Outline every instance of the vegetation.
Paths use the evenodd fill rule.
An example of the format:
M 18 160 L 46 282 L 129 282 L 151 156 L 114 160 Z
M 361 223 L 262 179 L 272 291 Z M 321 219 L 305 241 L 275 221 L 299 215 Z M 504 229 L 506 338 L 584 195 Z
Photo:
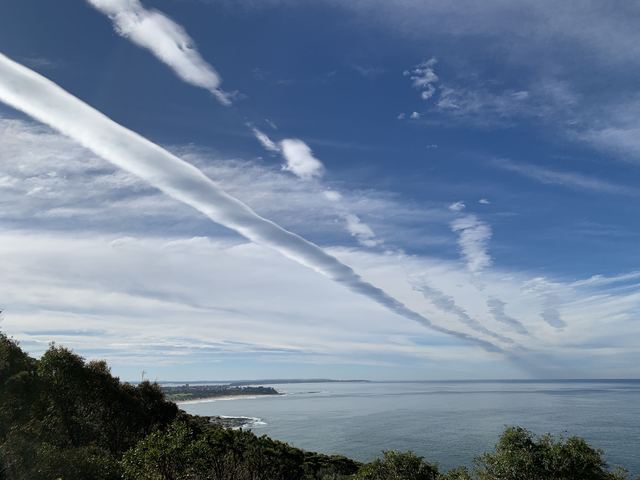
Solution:
M 29 357 L 15 341 L 0 332 L 0 480 L 339 480 L 620 480 L 626 478 L 625 472 L 609 472 L 601 453 L 579 438 L 538 437 L 519 427 L 507 428 L 493 452 L 479 457 L 473 472 L 461 467 L 442 474 L 435 465 L 410 452 L 384 452 L 382 457 L 364 465 L 345 457 L 306 452 L 265 436 L 259 437 L 248 431 L 227 429 L 211 423 L 207 418 L 187 415 L 166 399 L 157 384 L 143 382 L 136 386 L 124 383 L 112 376 L 104 361 L 86 362 L 68 349 L 52 345 L 39 360 Z
M 279 395 L 279 392 L 272 387 L 256 386 L 240 386 L 229 384 L 231 385 L 199 385 L 165 386 L 161 387 L 166 399 L 170 401 L 178 401 L 193 400 L 207 398 L 214 398 L 230 396 L 244 396 L 249 395 L 253 396 L 264 395 Z

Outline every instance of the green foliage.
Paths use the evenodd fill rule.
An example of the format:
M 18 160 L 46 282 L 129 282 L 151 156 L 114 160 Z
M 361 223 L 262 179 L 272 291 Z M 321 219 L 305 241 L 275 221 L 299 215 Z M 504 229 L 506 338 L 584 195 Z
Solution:
M 211 425 L 205 418 L 188 416 L 165 398 L 159 386 L 145 381 L 137 385 L 124 384 L 112 376 L 105 361 L 88 362 L 69 350 L 52 344 L 39 360 L 32 359 L 21 350 L 16 342 L 0 333 L 0 480 L 106 480 L 126 478 L 138 480 L 174 479 L 269 480 L 336 479 L 355 472 L 360 464 L 344 457 L 315 454 L 293 448 L 286 444 L 245 431 L 229 430 Z
M 305 475 L 304 479 L 323 480 L 337 480 L 349 477 L 357 472 L 362 465 L 358 462 L 346 457 L 338 455 L 323 455 L 313 452 L 305 452 L 304 463 Z
M 80 357 L 67 349 L 52 345 L 40 360 L 29 358 L 15 342 L 0 333 L 0 461 L 5 477 L 13 479 L 94 479 L 120 478 L 118 461 L 121 455 L 143 437 L 156 429 L 165 428 L 179 415 L 176 405 L 165 401 L 157 385 L 146 383 L 136 386 L 121 383 L 111 375 L 105 362 L 86 362 Z
M 625 478 L 624 472 L 609 472 L 601 451 L 590 447 L 582 438 L 572 437 L 567 439 L 557 438 L 547 435 L 537 438 L 530 432 L 520 427 L 510 427 L 505 430 L 496 446 L 495 452 L 486 454 L 477 459 L 477 472 L 479 480 L 556 480 L 616 480 Z
M 438 480 L 472 480 L 472 477 L 469 471 L 464 467 L 460 467 L 450 470 L 444 474 L 441 474 L 438 478 Z
M 186 419 L 174 422 L 166 431 L 158 431 L 150 434 L 124 455 L 122 463 L 125 480 L 176 480 L 180 479 L 233 480 L 291 480 L 337 478 L 356 471 L 359 464 L 343 457 L 307 453 L 281 442 L 275 441 L 265 436 L 259 437 L 248 431 L 226 429 Z
M 193 463 L 198 460 L 197 449 L 192 432 L 184 422 L 176 422 L 165 431 L 158 431 L 151 433 L 125 454 L 122 463 L 125 478 L 140 480 L 156 480 L 189 478 Z
M 377 459 L 361 468 L 354 478 L 358 480 L 435 480 L 439 477 L 437 467 L 424 461 L 423 458 L 416 455 L 412 452 L 408 452 L 384 451 L 382 459 Z
M 478 458 L 473 474 L 463 467 L 439 474 L 437 468 L 411 452 L 384 451 L 382 458 L 364 465 L 345 457 L 306 452 L 265 436 L 259 437 L 248 431 L 227 429 L 213 425 L 206 418 L 187 415 L 165 399 L 158 385 L 147 382 L 136 385 L 124 384 L 112 375 L 104 361 L 88 362 L 68 349 L 52 345 L 38 361 L 22 351 L 17 343 L 0 332 L 0 480 L 380 480 L 625 480 L 625 471 L 609 471 L 600 451 L 592 448 L 581 438 L 537 437 L 523 428 L 508 427 L 499 440 L 494 451 Z

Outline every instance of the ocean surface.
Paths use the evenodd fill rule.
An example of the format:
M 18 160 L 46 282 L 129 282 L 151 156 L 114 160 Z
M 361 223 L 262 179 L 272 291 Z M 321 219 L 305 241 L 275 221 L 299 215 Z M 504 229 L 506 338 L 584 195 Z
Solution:
M 475 456 L 492 449 L 505 425 L 519 425 L 539 434 L 577 435 L 583 437 L 592 445 L 603 450 L 610 465 L 624 465 L 634 476 L 640 474 L 640 381 L 592 381 L 397 382 L 383 383 L 317 383 L 272 385 L 286 395 L 250 398 L 222 399 L 180 405 L 185 410 L 192 414 L 256 417 L 251 429 L 257 434 L 264 434 L 304 449 L 332 454 L 341 454 L 368 462 L 386 449 L 412 450 L 445 470 L 460 465 L 471 465 Z

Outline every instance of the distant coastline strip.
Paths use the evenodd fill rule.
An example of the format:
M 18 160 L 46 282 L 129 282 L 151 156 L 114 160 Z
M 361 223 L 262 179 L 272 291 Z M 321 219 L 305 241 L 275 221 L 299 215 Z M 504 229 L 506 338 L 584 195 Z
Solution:
M 166 399 L 179 404 L 193 403 L 203 401 L 224 400 L 244 398 L 255 398 L 259 396 L 269 396 L 280 395 L 282 394 L 272 387 L 256 386 L 213 385 L 190 385 L 186 384 L 181 386 L 165 386 L 161 387 Z

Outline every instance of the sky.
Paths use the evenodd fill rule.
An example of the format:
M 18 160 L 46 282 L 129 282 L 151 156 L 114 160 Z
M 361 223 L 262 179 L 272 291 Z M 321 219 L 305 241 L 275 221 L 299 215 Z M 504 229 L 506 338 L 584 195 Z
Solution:
M 640 59 L 639 6 L 600 1 L 568 2 L 489 0 L 485 2 L 338 0 L 95 0 L 24 1 L 0 3 L 0 310 L 0 328 L 37 356 L 52 342 L 68 346 L 87 358 L 104 358 L 122 379 L 180 380 L 278 378 L 453 379 L 526 378 L 638 378 L 640 282 L 639 225 L 635 211 L 640 192 Z

